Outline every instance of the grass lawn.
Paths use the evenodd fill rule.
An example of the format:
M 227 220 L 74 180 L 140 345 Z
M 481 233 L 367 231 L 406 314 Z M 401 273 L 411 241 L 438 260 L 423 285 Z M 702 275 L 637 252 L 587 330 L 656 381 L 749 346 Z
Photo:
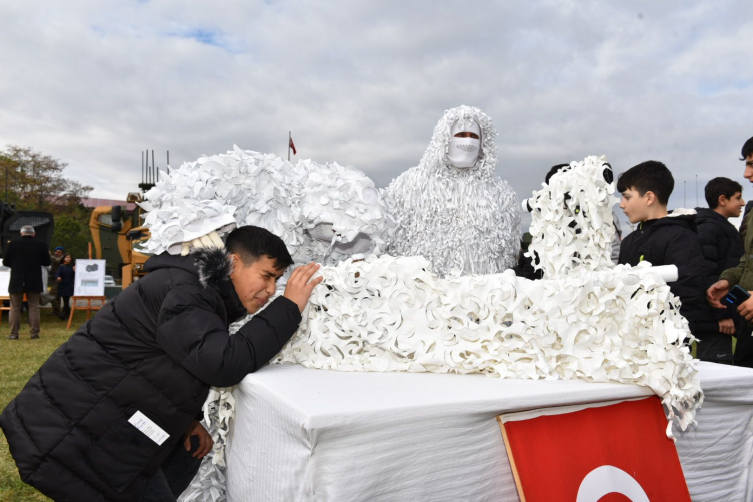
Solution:
M 8 402 L 16 396 L 30 378 L 55 349 L 65 342 L 85 320 L 86 312 L 76 313 L 70 330 L 66 330 L 67 323 L 51 315 L 50 310 L 42 308 L 41 313 L 41 328 L 40 339 L 32 341 L 29 337 L 29 326 L 27 322 L 27 313 L 23 314 L 19 340 L 9 340 L 8 312 L 4 312 L 0 324 L 0 410 L 4 409 Z M 49 499 L 21 481 L 15 464 L 8 450 L 8 445 L 4 435 L 0 433 L 0 501 L 49 501 Z

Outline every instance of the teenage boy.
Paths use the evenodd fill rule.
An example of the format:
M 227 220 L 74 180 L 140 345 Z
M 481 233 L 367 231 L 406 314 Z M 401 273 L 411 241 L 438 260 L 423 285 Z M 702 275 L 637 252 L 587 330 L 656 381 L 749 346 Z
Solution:
M 697 356 L 702 360 L 732 364 L 732 351 L 731 336 L 720 333 L 718 324 L 704 296 L 705 263 L 695 225 L 695 212 L 691 210 L 676 210 L 669 214 L 666 206 L 674 186 L 673 175 L 663 163 L 655 161 L 647 161 L 631 168 L 619 177 L 616 189 L 623 194 L 620 206 L 632 224 L 638 224 L 638 228 L 622 241 L 619 264 L 635 265 L 644 260 L 656 266 L 665 265 L 675 265 L 678 269 L 678 280 L 669 284 L 671 292 L 681 300 L 680 313 L 688 320 L 691 333 L 698 339 Z
M 753 232 L 747 232 L 744 238 L 744 252 L 737 266 L 724 271 L 720 276 L 720 280 L 711 286 L 707 292 L 707 297 L 711 305 L 716 308 L 727 308 L 719 302 L 729 291 L 732 286 L 739 285 L 750 293 L 753 289 Z M 751 339 L 751 327 L 750 323 L 753 319 L 753 294 L 750 299 L 744 302 L 737 310 L 748 322 L 740 331 L 736 348 L 734 361 L 735 365 L 753 368 L 753 339 Z M 743 146 L 741 154 L 745 164 L 744 177 L 753 184 L 753 136 Z M 746 217 L 744 226 L 752 225 L 751 220 L 752 210 Z
M 730 179 L 722 177 L 717 177 L 708 182 L 705 188 L 705 197 L 709 208 L 696 208 L 697 216 L 696 221 L 698 234 L 701 241 L 703 253 L 707 266 L 707 272 L 705 284 L 706 289 L 718 281 L 720 276 L 724 271 L 737 265 L 744 252 L 743 242 L 738 231 L 727 219 L 734 217 L 739 217 L 745 202 L 742 198 L 742 188 L 740 184 Z M 735 334 L 740 323 L 740 318 L 733 309 L 714 309 L 714 314 L 719 324 L 719 331 L 724 334 L 731 335 Z
M 229 233 L 224 249 L 201 250 L 189 256 L 155 255 L 146 262 L 147 276 L 123 290 L 54 352 L 0 416 L 1 425 L 22 479 L 56 501 L 174 501 L 188 485 L 200 466 L 199 460 L 212 446 L 210 437 L 197 420 L 210 386 L 230 387 L 268 362 L 294 334 L 313 288 L 322 280 L 312 277 L 318 267 L 312 263 L 293 270 L 283 295 L 272 301 L 278 279 L 293 262 L 282 240 L 265 229 L 246 225 Z M 258 313 L 231 337 L 228 332 L 228 325 L 248 313 Z

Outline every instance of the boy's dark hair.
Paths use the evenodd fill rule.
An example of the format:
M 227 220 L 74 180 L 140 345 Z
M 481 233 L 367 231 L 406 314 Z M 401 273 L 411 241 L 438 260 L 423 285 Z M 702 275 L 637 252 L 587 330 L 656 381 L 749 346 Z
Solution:
M 617 191 L 621 193 L 627 190 L 632 189 L 637 191 L 642 197 L 648 191 L 653 192 L 661 204 L 666 206 L 674 187 L 674 180 L 672 175 L 668 168 L 661 162 L 651 160 L 639 164 L 629 169 L 618 177 L 617 186 Z
M 752 155 L 753 155 L 753 137 L 750 137 L 745 143 L 742 148 L 741 152 L 742 158 L 741 160 L 746 160 L 746 158 Z
M 716 177 L 708 182 L 705 187 L 705 198 L 710 209 L 715 209 L 718 205 L 718 198 L 723 195 L 729 199 L 737 192 L 742 192 L 742 188 L 741 184 L 726 177 Z
M 230 254 L 237 254 L 245 265 L 250 265 L 265 256 L 275 261 L 275 269 L 282 270 L 293 264 L 293 260 L 288 251 L 285 244 L 280 238 L 263 228 L 249 225 L 236 228 L 227 236 L 225 245 L 227 250 Z

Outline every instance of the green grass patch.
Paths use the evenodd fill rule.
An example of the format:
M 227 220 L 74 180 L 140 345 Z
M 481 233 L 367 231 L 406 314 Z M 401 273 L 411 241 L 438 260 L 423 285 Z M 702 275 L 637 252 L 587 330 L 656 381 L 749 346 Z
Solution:
M 70 330 L 66 329 L 67 321 L 63 321 L 51 315 L 49 309 L 41 309 L 41 328 L 40 339 L 34 340 L 29 339 L 29 326 L 27 322 L 27 313 L 23 314 L 19 340 L 8 340 L 9 331 L 8 312 L 4 312 L 0 324 L 0 405 L 1 410 L 21 391 L 25 384 L 55 349 L 65 342 L 86 319 L 86 312 L 76 313 Z M 0 501 L 16 502 L 37 501 L 51 501 L 20 479 L 15 463 L 9 452 L 6 437 L 0 433 Z

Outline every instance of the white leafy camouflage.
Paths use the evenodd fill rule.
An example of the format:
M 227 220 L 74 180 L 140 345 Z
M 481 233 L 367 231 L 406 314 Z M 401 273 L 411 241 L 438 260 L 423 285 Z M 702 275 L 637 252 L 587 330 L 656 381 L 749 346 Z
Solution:
M 462 274 L 494 274 L 511 268 L 516 264 L 520 245 L 520 211 L 515 193 L 507 182 L 496 176 L 497 158 L 496 131 L 490 118 L 476 107 L 462 106 L 446 111 L 435 127 L 431 141 L 418 166 L 411 168 L 392 181 L 386 190 L 393 204 L 397 227 L 387 252 L 394 256 L 423 256 L 430 262 L 433 269 L 439 276 L 445 276 L 455 270 Z M 476 120 L 481 129 L 481 148 L 480 157 L 475 166 L 470 168 L 458 168 L 451 165 L 447 158 L 451 128 L 455 122 Z
M 554 174 L 547 183 L 542 183 L 542 190 L 534 191 L 532 197 L 523 202 L 523 206 L 532 212 L 532 222 L 529 230 L 532 240 L 526 255 L 532 257 L 533 268 L 543 270 L 545 279 L 575 271 L 594 271 L 607 269 L 613 266 L 611 259 L 612 243 L 615 233 L 612 208 L 617 201 L 611 168 L 605 157 L 588 156 L 581 162 L 574 161 Z

